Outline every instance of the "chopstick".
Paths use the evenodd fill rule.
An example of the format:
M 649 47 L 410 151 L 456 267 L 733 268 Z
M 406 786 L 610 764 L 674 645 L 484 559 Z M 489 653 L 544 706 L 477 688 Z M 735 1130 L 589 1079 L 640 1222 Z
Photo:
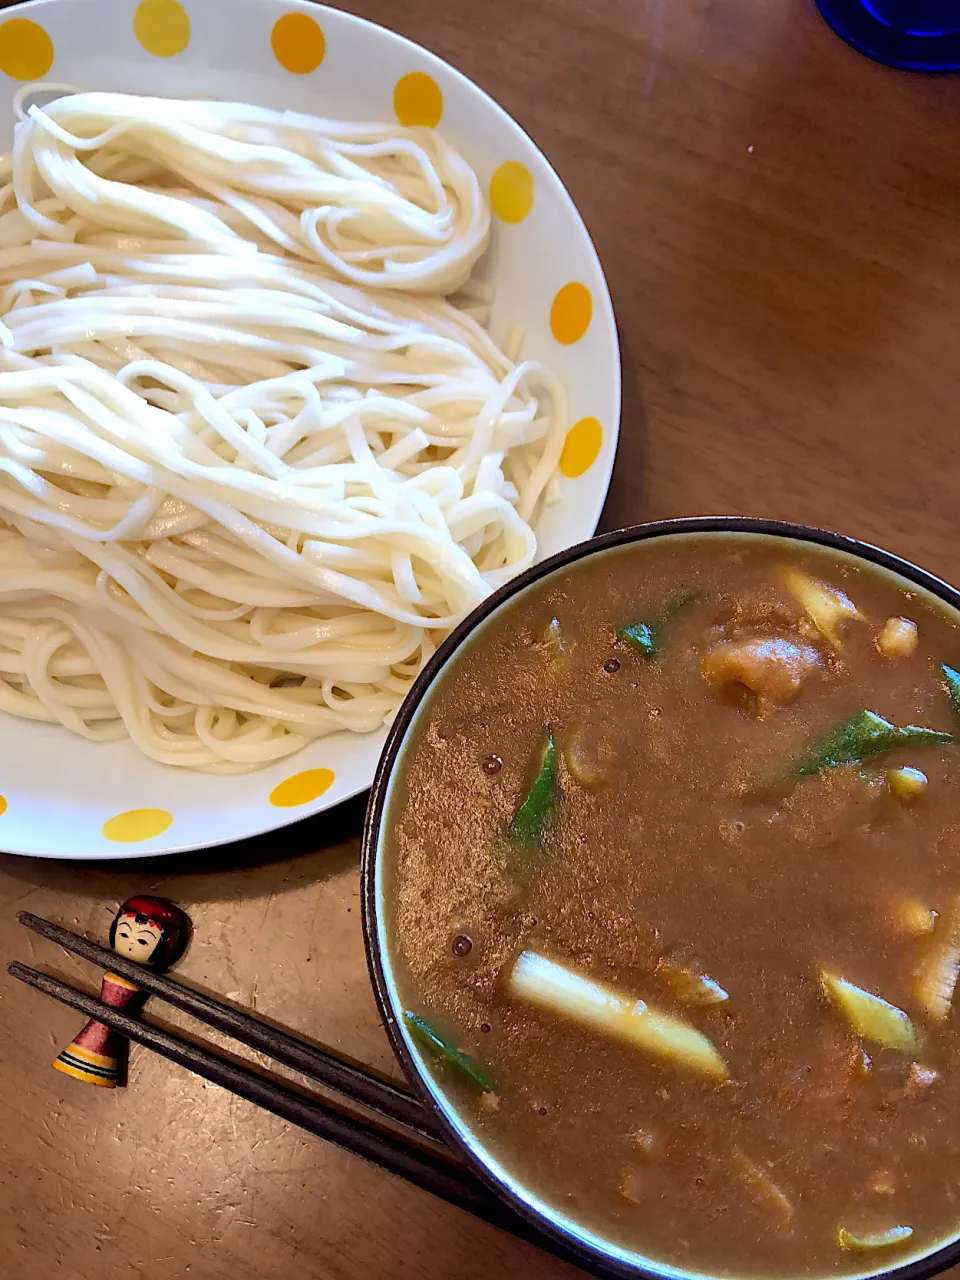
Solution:
M 368 1121 L 345 1113 L 322 1099 L 304 1096 L 291 1088 L 165 1030 L 122 1013 L 79 990 L 19 962 L 8 964 L 8 974 L 88 1016 L 94 1018 L 165 1058 L 318 1136 L 325 1138 L 401 1176 L 436 1195 L 500 1226 L 510 1212 L 467 1170 L 458 1164 L 452 1151 L 432 1150 L 425 1145 L 414 1147 L 409 1138 L 371 1127 Z
M 17 916 L 21 924 L 82 958 L 123 977 L 217 1030 L 367 1107 L 382 1116 L 444 1143 L 442 1127 L 409 1091 L 395 1083 L 375 1075 L 359 1065 L 311 1045 L 240 1010 L 152 970 L 26 910 Z
M 27 928 L 105 969 L 112 971 L 220 1031 L 336 1091 L 346 1102 L 357 1102 L 398 1127 L 391 1129 L 315 1095 L 307 1095 L 254 1069 L 148 1022 L 131 1017 L 56 978 L 16 961 L 8 964 L 8 974 L 89 1017 L 94 1018 L 142 1046 L 303 1129 L 360 1156 L 444 1200 L 596 1277 L 615 1274 L 598 1263 L 592 1264 L 514 1211 L 481 1181 L 443 1140 L 441 1125 L 411 1093 L 349 1061 L 297 1039 L 293 1035 L 149 969 L 60 926 L 25 911 L 17 917 Z

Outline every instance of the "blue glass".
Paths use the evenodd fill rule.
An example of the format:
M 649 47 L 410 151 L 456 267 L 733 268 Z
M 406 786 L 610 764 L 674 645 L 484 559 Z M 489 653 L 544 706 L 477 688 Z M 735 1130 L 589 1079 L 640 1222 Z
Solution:
M 892 66 L 910 70 L 939 72 L 960 70 L 960 0 L 816 0 L 825 19 L 841 37 L 865 55 Z

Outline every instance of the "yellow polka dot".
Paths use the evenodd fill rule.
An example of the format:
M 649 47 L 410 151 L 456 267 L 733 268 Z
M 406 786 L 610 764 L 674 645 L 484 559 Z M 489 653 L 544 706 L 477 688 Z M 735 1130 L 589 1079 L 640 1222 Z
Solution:
M 490 203 L 495 214 L 503 221 L 509 223 L 519 223 L 530 213 L 534 200 L 534 181 L 532 175 L 524 164 L 514 161 L 508 161 L 498 167 L 490 180 Z
M 420 126 L 435 127 L 439 124 L 443 111 L 443 96 L 440 87 L 432 77 L 422 72 L 413 72 L 404 76 L 398 81 L 394 91 L 393 103 L 397 118 L 401 124 L 407 127 Z
M 586 286 L 579 282 L 570 282 L 560 289 L 553 301 L 550 314 L 550 326 L 552 334 L 558 343 L 570 345 L 582 338 L 588 327 L 592 316 L 592 297 Z
M 326 47 L 323 31 L 315 19 L 302 12 L 290 12 L 279 18 L 273 26 L 271 37 L 271 44 L 275 57 L 282 67 L 291 73 L 303 75 L 311 73 L 319 67 L 325 55 Z
M 270 802 L 276 807 L 294 807 L 306 804 L 316 799 L 330 788 L 335 778 L 334 772 L 326 768 L 317 768 L 301 772 L 286 779 L 275 787 L 270 796 Z
M 148 840 L 165 832 L 173 823 L 173 816 L 165 810 L 148 808 L 127 811 L 114 816 L 103 824 L 102 833 L 106 839 L 117 842 L 133 843 Z
M 0 817 L 6 812 L 8 805 L 6 798 L 0 795 Z
M 603 431 L 600 422 L 594 417 L 589 416 L 581 419 L 570 428 L 566 437 L 560 461 L 561 472 L 568 478 L 580 476 L 590 468 L 598 456 L 603 441 Z
M 13 18 L 0 25 L 0 70 L 11 78 L 26 81 L 42 77 L 48 73 L 53 63 L 54 51 L 50 37 L 40 25 L 28 19 Z
M 175 0 L 142 0 L 135 11 L 133 22 L 136 38 L 146 51 L 159 57 L 169 57 L 177 55 L 187 47 L 191 34 L 191 24 L 187 11 Z

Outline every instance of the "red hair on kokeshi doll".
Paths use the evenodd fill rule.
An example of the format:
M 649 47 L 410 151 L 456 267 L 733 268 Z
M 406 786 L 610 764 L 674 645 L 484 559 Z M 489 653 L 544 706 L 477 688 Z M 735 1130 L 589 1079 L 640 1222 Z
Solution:
M 182 955 L 188 940 L 190 925 L 188 917 L 174 904 L 162 898 L 139 895 L 125 901 L 114 918 L 109 935 L 110 946 L 117 953 L 155 970 L 165 970 Z M 88 1022 L 71 1043 L 58 1055 L 53 1064 L 56 1069 L 84 1082 L 108 1088 L 117 1087 L 120 1058 L 125 1042 L 120 1034 L 94 1019 Z M 124 1012 L 137 1012 L 146 995 L 133 982 L 116 974 L 105 973 L 99 995 L 102 1002 Z

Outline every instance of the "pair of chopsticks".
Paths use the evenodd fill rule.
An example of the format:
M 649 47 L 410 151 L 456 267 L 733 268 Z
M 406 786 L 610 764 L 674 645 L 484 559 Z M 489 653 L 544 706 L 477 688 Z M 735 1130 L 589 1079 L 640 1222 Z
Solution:
M 16 961 L 9 964 L 7 973 L 90 1018 L 94 1018 L 144 1047 L 303 1129 L 327 1139 L 463 1209 L 582 1268 L 585 1263 L 524 1220 L 489 1190 L 446 1142 L 438 1117 L 403 1087 L 376 1075 L 350 1060 L 310 1044 L 281 1029 L 137 963 L 60 926 L 26 911 L 17 916 L 23 926 L 99 967 L 128 979 L 145 991 L 333 1092 L 337 1101 L 301 1091 L 246 1064 L 138 1018 L 128 1016 L 56 978 Z

